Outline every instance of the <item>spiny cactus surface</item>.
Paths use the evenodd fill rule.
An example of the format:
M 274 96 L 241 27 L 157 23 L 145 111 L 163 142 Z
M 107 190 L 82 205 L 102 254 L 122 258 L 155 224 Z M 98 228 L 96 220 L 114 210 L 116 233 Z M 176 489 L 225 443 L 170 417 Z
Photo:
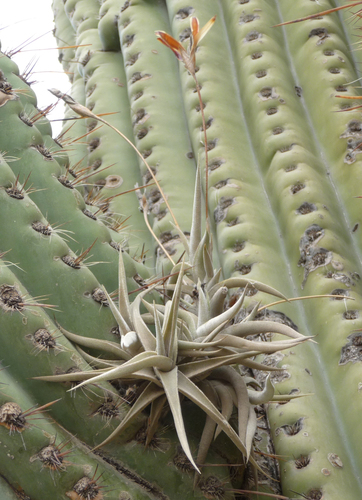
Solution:
M 255 490 L 282 498 L 317 500 L 354 500 L 361 497 L 361 362 L 362 258 L 360 201 L 362 181 L 360 154 L 362 126 L 358 97 L 359 52 L 352 49 L 359 36 L 359 10 L 352 24 L 344 2 L 297 0 L 209 0 L 205 2 L 178 0 L 54 0 L 55 35 L 61 48 L 59 58 L 73 85 L 69 96 L 53 93 L 67 104 L 62 134 L 54 141 L 48 121 L 36 108 L 36 97 L 6 54 L 0 54 L 0 332 L 2 339 L 1 404 L 19 405 L 20 413 L 7 423 L 8 407 L 0 406 L 0 441 L 9 448 L 2 455 L 0 469 L 4 494 L 42 498 L 39 475 L 45 476 L 37 446 L 70 439 L 76 458 L 48 472 L 49 498 L 96 499 L 177 498 L 256 499 Z M 36 429 L 21 416 L 35 403 L 41 406 L 59 399 L 47 409 L 54 423 L 42 416 Z M 307 18 L 289 25 L 286 21 Z

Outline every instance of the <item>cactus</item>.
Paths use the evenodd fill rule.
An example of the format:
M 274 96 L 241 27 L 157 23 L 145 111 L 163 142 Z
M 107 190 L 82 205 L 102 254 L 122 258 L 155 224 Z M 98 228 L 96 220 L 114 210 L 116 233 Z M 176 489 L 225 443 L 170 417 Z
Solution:
M 26 496 L 19 498 L 39 498 L 50 499 L 77 498 L 72 491 L 77 492 L 80 498 L 88 498 L 82 491 L 93 490 L 97 495 L 101 495 L 102 487 L 100 479 L 103 475 L 108 487 L 117 488 L 117 493 L 112 495 L 114 499 L 119 498 L 119 491 L 141 500 L 148 497 L 138 488 L 115 472 L 106 462 L 94 455 L 73 435 L 66 432 L 60 426 L 50 421 L 43 413 L 48 405 L 34 409 L 34 402 L 3 367 L 0 373 L 0 380 L 4 387 L 0 402 L 0 425 L 9 432 L 2 432 L 2 466 L 1 473 L 5 484 L 19 495 L 23 492 Z
M 53 141 L 47 117 L 39 118 L 35 94 L 20 77 L 15 64 L 4 54 L 0 54 L 0 333 L 2 337 L 1 405 L 11 393 L 22 414 L 36 403 L 41 406 L 61 398 L 48 409 L 55 423 L 42 419 L 37 429 L 27 424 L 21 433 L 0 422 L 1 440 L 15 457 L 20 452 L 24 477 L 1 456 L 0 477 L 4 498 L 22 494 L 38 497 L 36 477 L 41 468 L 35 442 L 49 435 L 70 436 L 77 464 L 46 477 L 50 498 L 179 498 L 253 499 L 266 497 L 353 500 L 362 496 L 359 418 L 361 375 L 361 290 L 360 149 L 362 125 L 355 86 L 360 53 L 351 51 L 359 25 L 350 23 L 343 2 L 242 0 L 197 2 L 181 0 L 105 0 L 53 0 L 56 34 L 60 46 L 60 59 L 72 82 L 70 97 L 52 90 L 67 106 L 62 135 Z M 128 408 L 119 405 L 120 396 L 135 398 Z M 104 492 L 97 485 L 102 473 Z M 288 26 L 287 21 L 307 18 Z

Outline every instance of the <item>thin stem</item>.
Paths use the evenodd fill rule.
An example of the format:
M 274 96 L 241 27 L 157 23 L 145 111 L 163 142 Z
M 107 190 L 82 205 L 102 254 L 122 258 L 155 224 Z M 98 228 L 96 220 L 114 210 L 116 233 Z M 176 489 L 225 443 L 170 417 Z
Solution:
M 163 197 L 165 203 L 173 219 L 174 223 L 177 228 L 181 230 L 178 223 L 168 202 L 166 196 L 163 191 L 156 177 L 151 168 L 145 159 L 135 145 L 120 131 L 105 120 L 101 118 L 96 115 L 93 116 L 98 120 L 108 126 L 118 134 L 133 148 L 137 155 L 138 155 L 145 165 L 154 181 Z
M 145 223 L 146 223 L 147 227 L 154 238 L 167 257 L 169 259 L 173 266 L 175 266 L 175 263 L 161 242 L 157 237 L 150 225 L 147 216 L 147 210 L 148 210 L 147 206 L 147 202 L 145 197 L 143 194 L 142 202 L 142 206 Z
M 200 105 L 200 110 L 202 119 L 202 123 L 204 138 L 205 160 L 205 209 L 207 229 L 209 229 L 208 205 L 208 187 L 209 189 L 208 180 L 208 172 L 209 168 L 208 161 L 208 145 L 207 140 L 206 125 L 204 112 L 204 108 L 201 96 L 201 90 L 195 73 L 192 73 L 195 83 Z
M 238 493 L 252 494 L 257 496 L 259 495 L 282 500 L 290 500 L 290 498 L 282 495 L 269 493 L 265 492 L 248 490 L 234 489 L 228 489 L 227 491 Z
M 309 16 L 304 17 L 278 24 L 277 24 L 272 27 L 278 27 L 295 23 L 300 22 L 329 14 L 344 9 L 356 6 L 362 4 L 362 1 L 358 1 L 352 3 L 341 6 L 326 10 L 318 12 Z M 358 10 L 357 15 L 359 11 Z
M 317 298 L 334 298 L 339 297 L 336 295 L 327 294 L 323 294 L 321 295 L 314 295 L 299 297 L 290 298 L 286 300 L 285 299 L 273 302 L 258 308 L 258 313 L 265 309 L 284 303 L 292 302 L 295 301 L 312 299 Z M 343 300 L 344 299 L 355 300 L 353 297 L 345 296 L 343 296 Z

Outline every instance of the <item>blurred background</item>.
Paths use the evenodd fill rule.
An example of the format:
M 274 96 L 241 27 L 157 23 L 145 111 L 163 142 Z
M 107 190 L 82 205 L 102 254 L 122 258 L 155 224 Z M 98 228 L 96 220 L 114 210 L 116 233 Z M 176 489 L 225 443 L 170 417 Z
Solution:
M 56 48 L 56 41 L 53 35 L 53 14 L 51 6 L 53 0 L 34 0 L 30 1 L 18 0 L 9 0 L 2 7 L 0 21 L 0 31 L 1 51 L 11 56 L 12 60 L 19 66 L 20 73 L 30 74 L 26 81 L 33 82 L 32 87 L 38 98 L 38 108 L 43 109 L 50 104 L 58 101 L 47 89 L 54 87 L 66 93 L 70 91 L 70 84 L 68 78 L 64 73 L 61 65 L 58 60 L 58 52 Z M 61 127 L 61 121 L 52 121 L 61 119 L 64 112 L 63 102 L 60 102 L 48 116 L 52 122 L 53 136 L 59 135 Z

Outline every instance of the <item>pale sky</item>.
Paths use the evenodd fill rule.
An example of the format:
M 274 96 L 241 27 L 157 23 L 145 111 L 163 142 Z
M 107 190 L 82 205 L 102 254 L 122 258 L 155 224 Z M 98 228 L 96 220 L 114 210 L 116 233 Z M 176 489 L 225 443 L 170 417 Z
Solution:
M 54 26 L 53 19 L 53 13 L 51 8 L 52 0 L 1 0 L 0 32 L 1 50 L 5 52 L 12 51 L 26 44 L 29 39 L 33 41 L 11 58 L 19 67 L 21 73 L 29 64 L 36 62 L 31 79 L 38 81 L 31 86 L 38 97 L 38 107 L 43 108 L 52 103 L 56 102 L 56 98 L 46 90 L 50 88 L 57 88 L 64 92 L 69 92 L 70 84 L 67 76 L 63 74 L 62 67 L 58 61 L 58 52 L 54 49 L 56 45 L 52 32 Z M 62 118 L 64 108 L 62 102 L 47 118 L 51 119 Z M 58 134 L 62 123 L 56 121 L 53 125 L 53 136 Z M 53 50 L 39 50 L 46 48 L 53 48 Z M 33 40 L 40 36 L 39 40 Z

